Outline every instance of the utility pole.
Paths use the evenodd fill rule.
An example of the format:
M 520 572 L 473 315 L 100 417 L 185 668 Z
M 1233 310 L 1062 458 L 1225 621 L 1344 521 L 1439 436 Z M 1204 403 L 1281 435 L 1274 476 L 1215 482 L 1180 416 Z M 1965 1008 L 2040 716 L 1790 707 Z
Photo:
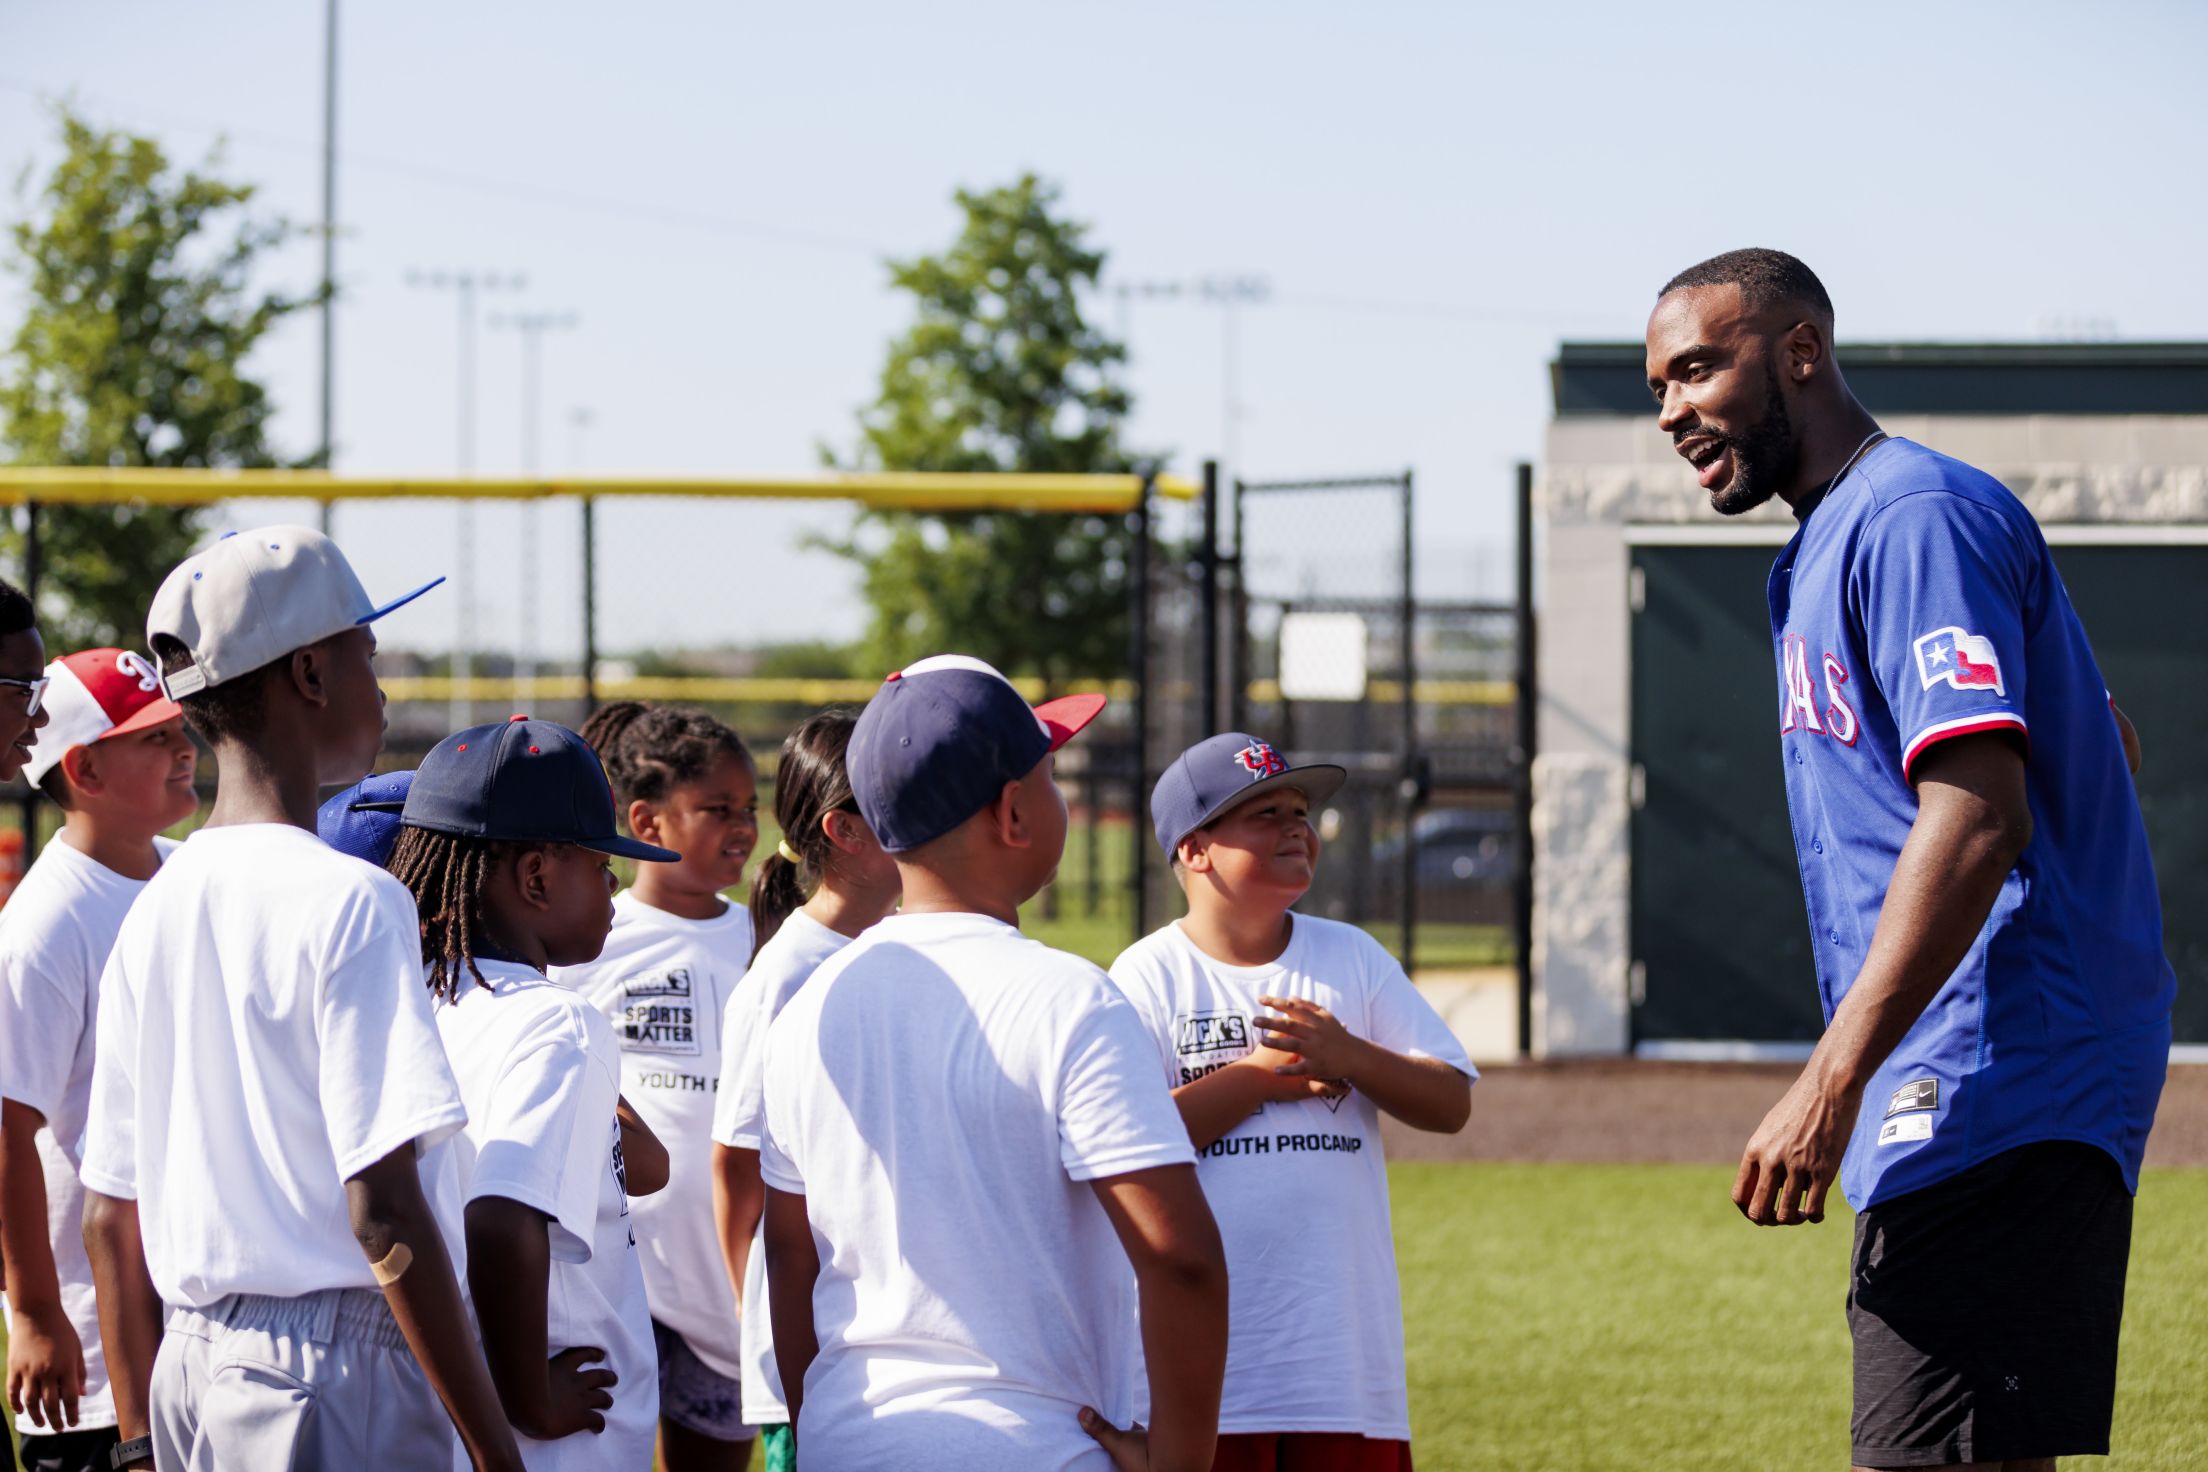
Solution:
M 319 466 L 326 471 L 334 468 L 334 245 L 337 227 L 335 199 L 339 0 L 327 0 L 325 28 L 321 266 L 319 421 Z M 325 499 L 320 506 L 320 527 L 325 536 L 331 533 L 334 517 L 334 503 Z
M 477 319 L 477 293 L 520 290 L 527 282 L 521 273 L 409 270 L 404 278 L 410 287 L 453 291 L 458 305 L 456 412 L 457 437 L 456 468 L 463 477 L 474 473 L 476 394 L 475 332 Z M 458 609 L 455 645 L 451 661 L 453 691 L 447 717 L 454 731 L 472 723 L 472 705 L 465 688 L 472 676 L 475 641 L 474 506 L 472 499 L 458 500 L 454 578 Z
M 1221 311 L 1221 426 L 1219 456 L 1223 477 L 1239 473 L 1238 448 L 1238 424 L 1242 410 L 1239 395 L 1239 347 L 1238 308 L 1262 303 L 1270 299 L 1271 289 L 1265 277 L 1254 275 L 1213 275 L 1190 280 L 1158 280 L 1119 282 L 1114 290 L 1121 303 L 1121 337 L 1127 337 L 1127 303 L 1132 299 L 1194 299 L 1218 306 Z
M 490 327 L 519 333 L 522 346 L 522 465 L 525 476 L 535 476 L 540 465 L 541 429 L 539 410 L 542 335 L 547 331 L 573 330 L 578 320 L 574 312 L 528 311 L 492 315 Z M 516 673 L 524 700 L 524 709 L 533 708 L 538 648 L 538 507 L 532 499 L 521 506 L 519 629 L 516 641 Z

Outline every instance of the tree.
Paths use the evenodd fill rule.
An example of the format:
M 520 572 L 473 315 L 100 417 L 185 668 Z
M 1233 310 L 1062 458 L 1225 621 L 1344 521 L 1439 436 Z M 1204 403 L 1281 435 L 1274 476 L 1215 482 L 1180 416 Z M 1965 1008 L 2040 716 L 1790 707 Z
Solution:
M 862 413 L 855 468 L 909 471 L 1132 472 L 1139 467 L 1119 439 L 1132 400 L 1115 376 L 1126 350 L 1084 319 L 1080 297 L 1096 283 L 1105 255 L 1086 246 L 1086 226 L 1059 215 L 1057 189 L 1029 174 L 1008 187 L 955 195 L 966 217 L 959 237 L 945 253 L 891 264 L 892 282 L 915 298 L 917 320 L 890 348 L 877 400 Z M 922 654 L 952 650 L 980 654 L 1011 673 L 1039 675 L 1054 683 L 1116 671 L 1126 659 L 1126 569 L 1132 536 L 1124 517 L 1012 513 L 874 514 L 834 549 L 864 564 L 863 590 L 872 610 L 867 649 L 877 669 L 895 668 Z
M 320 299 L 251 294 L 248 281 L 258 256 L 288 238 L 288 226 L 247 213 L 255 190 L 190 169 L 178 174 L 153 140 L 96 128 L 65 108 L 57 114 L 63 156 L 12 230 L 12 268 L 26 279 L 29 309 L 0 361 L 0 438 L 16 463 L 41 466 L 264 467 L 274 463 L 265 435 L 272 404 L 242 365 L 263 335 L 286 315 Z M 41 509 L 42 623 L 55 650 L 110 644 L 135 647 L 143 642 L 145 609 L 160 579 L 200 538 L 198 509 L 154 506 L 84 506 Z

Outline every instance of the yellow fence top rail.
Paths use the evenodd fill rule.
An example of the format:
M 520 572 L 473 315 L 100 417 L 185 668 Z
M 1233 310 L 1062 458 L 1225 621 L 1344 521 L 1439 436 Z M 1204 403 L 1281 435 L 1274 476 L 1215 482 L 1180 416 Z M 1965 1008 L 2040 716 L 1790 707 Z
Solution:
M 531 500 L 564 497 L 640 496 L 842 501 L 890 511 L 1023 511 L 1067 514 L 1111 514 L 1136 508 L 1143 480 L 1132 474 L 918 473 L 828 473 L 799 477 L 738 477 L 599 474 L 549 477 L 378 475 L 291 470 L 235 470 L 0 466 L 0 505 L 145 503 L 179 505 L 258 497 L 323 501 L 406 498 Z M 1197 482 L 1162 474 L 1151 483 L 1159 496 L 1186 501 L 1201 493 Z

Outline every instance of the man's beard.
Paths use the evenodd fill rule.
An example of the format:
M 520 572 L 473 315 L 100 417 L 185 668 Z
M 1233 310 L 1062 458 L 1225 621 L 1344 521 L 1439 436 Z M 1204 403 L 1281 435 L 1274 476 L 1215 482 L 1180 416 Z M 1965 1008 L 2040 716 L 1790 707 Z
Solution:
M 1711 492 L 1711 506 L 1720 515 L 1735 516 L 1751 511 L 1771 498 L 1796 469 L 1800 447 L 1790 424 L 1776 367 L 1767 363 L 1767 395 L 1764 417 L 1737 434 L 1719 436 L 1733 458 L 1733 473 L 1725 485 Z

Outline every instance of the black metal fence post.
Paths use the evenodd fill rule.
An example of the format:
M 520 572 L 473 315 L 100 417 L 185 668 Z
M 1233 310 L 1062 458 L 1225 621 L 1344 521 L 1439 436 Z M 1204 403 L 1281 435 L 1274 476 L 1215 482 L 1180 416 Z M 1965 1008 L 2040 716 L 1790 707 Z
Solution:
M 1402 480 L 1400 652 L 1399 650 L 1403 828 L 1400 930 L 1401 964 L 1407 974 L 1413 969 L 1418 901 L 1418 851 L 1416 825 L 1423 794 L 1418 762 L 1415 631 L 1417 611 L 1414 582 L 1413 508 L 1414 496 L 1413 472 L 1406 468 Z
M 24 569 L 22 590 L 32 607 L 35 621 L 41 571 L 42 554 L 39 524 L 40 505 L 35 499 L 24 502 Z M 39 788 L 25 779 L 25 791 L 20 801 L 20 823 L 22 835 L 22 862 L 26 872 L 38 854 Z
M 1537 739 L 1536 619 L 1533 594 L 1533 465 L 1521 461 L 1516 468 L 1516 594 L 1515 742 L 1512 754 L 1515 852 L 1513 863 L 1513 931 L 1518 1001 L 1518 1047 L 1521 1057 L 1531 1057 L 1533 1049 L 1533 830 L 1532 826 L 1533 770 Z
M 1200 577 L 1202 658 L 1200 664 L 1202 691 L 1200 705 L 1202 730 L 1205 737 L 1220 731 L 1220 568 L 1218 500 L 1219 489 L 1218 462 L 1208 458 L 1203 464 L 1202 544 L 1199 551 Z
M 595 573 L 596 558 L 594 498 L 586 493 L 581 498 L 583 637 L 582 671 L 583 715 L 586 720 L 595 710 L 598 702 L 595 671 L 597 662 L 596 596 Z
M 1128 562 L 1131 673 L 1135 682 L 1132 754 L 1130 769 L 1130 813 L 1133 830 L 1130 846 L 1132 940 L 1138 940 L 1148 933 L 1148 845 L 1143 839 L 1140 815 L 1147 810 L 1147 740 L 1150 727 L 1150 640 L 1151 608 L 1149 572 L 1153 478 L 1145 474 L 1133 518 L 1134 536 Z
M 1227 729 L 1239 731 L 1248 729 L 1248 689 L 1253 665 L 1249 626 L 1249 606 L 1244 538 L 1244 482 L 1238 477 L 1233 480 L 1231 505 L 1234 624 L 1230 634 L 1231 641 L 1228 677 Z

